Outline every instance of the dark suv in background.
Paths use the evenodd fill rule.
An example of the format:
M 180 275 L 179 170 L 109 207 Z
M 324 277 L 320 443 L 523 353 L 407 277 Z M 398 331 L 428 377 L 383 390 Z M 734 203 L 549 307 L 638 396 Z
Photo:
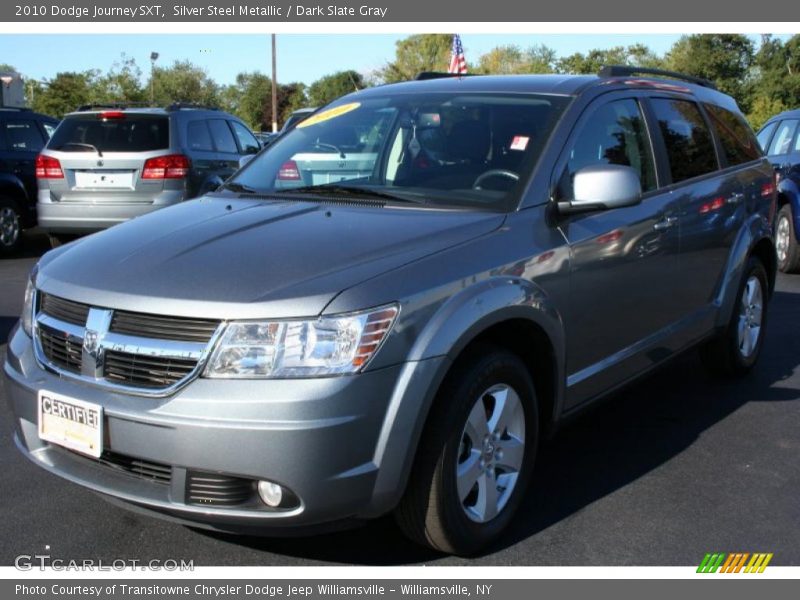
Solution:
M 13 108 L 1 107 L 0 112 L 0 255 L 9 253 L 17 249 L 21 243 L 21 234 L 22 230 L 36 225 L 36 188 L 35 163 L 38 153 L 42 150 L 58 124 L 57 119 L 22 108 Z
M 38 197 L 38 223 L 49 234 L 55 246 L 66 236 L 89 233 L 205 193 L 217 187 L 237 169 L 240 157 L 258 152 L 260 144 L 246 125 L 237 118 L 219 110 L 191 105 L 175 104 L 165 108 L 151 108 L 91 105 L 66 115 L 47 146 L 37 159 Z
M 800 109 L 784 112 L 771 118 L 761 129 L 758 134 L 758 140 L 776 170 L 778 185 L 778 214 L 775 229 L 775 239 L 779 270 L 793 274 L 800 271 L 800 212 L 800 126 Z

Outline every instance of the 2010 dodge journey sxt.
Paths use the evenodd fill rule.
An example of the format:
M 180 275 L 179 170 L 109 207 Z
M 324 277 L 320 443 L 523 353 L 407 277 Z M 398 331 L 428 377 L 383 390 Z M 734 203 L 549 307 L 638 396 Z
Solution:
M 563 419 L 695 344 L 713 371 L 736 376 L 747 372 L 759 357 L 776 266 L 771 230 L 775 207 L 773 173 L 735 103 L 706 82 L 679 76 L 642 77 L 641 70 L 608 68 L 598 76 L 435 77 L 358 91 L 322 109 L 266 149 L 215 193 L 145 216 L 47 253 L 30 276 L 21 323 L 11 336 L 4 368 L 19 450 L 41 467 L 140 511 L 224 531 L 309 531 L 393 512 L 409 537 L 443 551 L 472 554 L 501 534 L 523 500 L 539 442 Z

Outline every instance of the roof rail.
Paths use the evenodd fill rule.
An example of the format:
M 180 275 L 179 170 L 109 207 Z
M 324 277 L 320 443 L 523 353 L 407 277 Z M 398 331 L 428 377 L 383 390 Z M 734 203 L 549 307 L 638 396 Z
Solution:
M 6 106 L 0 106 L 0 110 L 4 110 L 23 111 L 31 111 L 32 109 L 28 107 Z
M 166 111 L 174 111 L 187 109 L 204 110 L 209 110 L 216 111 L 220 109 L 218 107 L 202 105 L 200 104 L 180 102 L 175 102 L 166 107 Z
M 599 77 L 621 77 L 633 75 L 653 75 L 675 79 L 686 81 L 704 87 L 716 90 L 717 88 L 714 83 L 706 79 L 666 70 L 652 68 L 615 65 L 602 67 L 598 74 Z
M 99 109 L 116 109 L 118 110 L 130 108 L 137 108 L 148 107 L 149 103 L 139 102 L 111 102 L 107 103 L 92 103 L 81 105 L 77 108 L 77 112 L 81 112 Z
M 414 80 L 420 81 L 436 79 L 451 78 L 459 78 L 467 76 L 475 76 L 475 74 L 466 73 L 462 74 L 444 72 L 424 71 L 417 74 Z

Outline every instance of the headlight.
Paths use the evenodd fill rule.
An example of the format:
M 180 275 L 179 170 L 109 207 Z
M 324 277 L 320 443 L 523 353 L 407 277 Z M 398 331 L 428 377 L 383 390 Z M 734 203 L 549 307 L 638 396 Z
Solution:
M 38 267 L 34 267 L 34 268 L 30 275 L 26 286 L 23 309 L 21 317 L 22 329 L 28 336 L 32 337 L 32 330 L 34 306 L 35 281 Z
M 362 312 L 303 321 L 230 322 L 212 354 L 204 375 L 213 378 L 299 378 L 354 373 L 365 366 L 378 349 L 393 325 L 398 312 L 396 305 Z

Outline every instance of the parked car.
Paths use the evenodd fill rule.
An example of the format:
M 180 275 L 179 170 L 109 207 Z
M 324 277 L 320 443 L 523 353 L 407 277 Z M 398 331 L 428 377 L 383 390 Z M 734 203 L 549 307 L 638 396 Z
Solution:
M 23 108 L 0 107 L 0 255 L 5 255 L 16 251 L 22 242 L 21 231 L 36 225 L 36 197 L 37 189 L 35 171 L 36 158 L 57 126 L 58 121 L 51 117 Z
M 165 108 L 152 108 L 90 105 L 66 116 L 37 160 L 37 176 L 39 180 L 38 221 L 41 228 L 50 235 L 54 245 L 59 245 L 66 237 L 93 232 L 205 193 L 219 185 L 237 169 L 240 157 L 257 152 L 261 148 L 253 134 L 238 118 L 219 110 L 191 105 L 175 104 Z
M 317 107 L 306 107 L 294 110 L 284 123 L 278 134 L 284 133 L 313 114 L 317 109 Z
M 758 134 L 758 141 L 776 170 L 778 182 L 778 213 L 775 228 L 775 240 L 778 258 L 778 267 L 780 271 L 788 273 L 800 273 L 800 246 L 797 241 L 800 236 L 800 136 L 798 136 L 798 124 L 800 120 L 800 109 L 784 112 L 771 118 L 761 129 Z
M 447 76 L 372 88 L 343 97 L 284 135 L 212 194 L 141 218 L 47 253 L 31 273 L 22 320 L 11 336 L 4 369 L 18 447 L 31 461 L 54 474 L 153 515 L 222 531 L 267 533 L 322 528 L 393 513 L 409 538 L 445 552 L 472 554 L 499 537 L 523 501 L 540 441 L 570 417 L 691 347 L 699 345 L 704 363 L 716 373 L 738 377 L 753 369 L 761 351 L 776 269 L 772 229 L 776 198 L 773 171 L 733 100 L 702 80 L 661 72 L 611 68 L 596 76 Z M 320 140 L 365 134 L 353 152 L 374 156 L 372 168 L 344 182 L 280 189 L 281 170 Z

